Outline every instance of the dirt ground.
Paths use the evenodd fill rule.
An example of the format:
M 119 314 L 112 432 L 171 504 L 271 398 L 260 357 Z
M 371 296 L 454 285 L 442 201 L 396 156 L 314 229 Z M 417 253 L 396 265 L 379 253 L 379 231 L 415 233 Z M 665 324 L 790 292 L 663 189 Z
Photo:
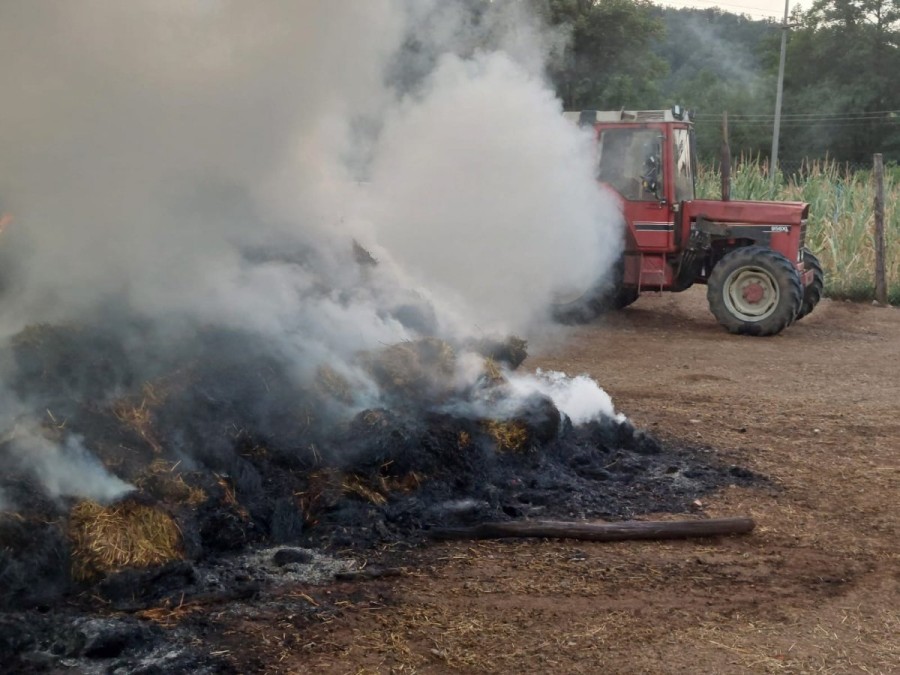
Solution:
M 825 300 L 812 315 L 774 339 L 729 336 L 712 320 L 702 287 L 677 295 L 643 297 L 627 310 L 571 331 L 567 344 L 524 365 L 593 375 L 634 422 L 665 439 L 706 447 L 723 458 L 767 475 L 773 484 L 758 488 L 730 488 L 709 496 L 696 510 L 713 516 L 752 515 L 758 523 L 755 533 L 744 537 L 669 543 L 613 543 L 523 541 L 436 544 L 411 554 L 402 577 L 297 590 L 311 604 L 328 599 L 341 608 L 310 625 L 299 625 L 289 617 L 262 617 L 235 629 L 234 638 L 256 656 L 245 667 L 271 672 L 382 673 L 539 673 L 900 673 L 900 518 L 897 499 L 900 494 L 900 311 Z

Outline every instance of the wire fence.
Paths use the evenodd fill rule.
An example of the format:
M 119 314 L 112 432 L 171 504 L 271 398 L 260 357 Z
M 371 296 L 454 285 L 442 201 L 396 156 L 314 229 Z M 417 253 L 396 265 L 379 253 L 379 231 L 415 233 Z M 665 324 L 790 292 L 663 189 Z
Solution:
M 805 175 L 811 162 L 834 163 L 837 170 L 844 174 L 871 170 L 871 154 L 884 151 L 888 170 L 897 166 L 900 153 L 900 109 L 852 112 L 819 112 L 785 113 L 778 122 L 782 132 L 780 170 L 786 174 L 801 176 Z M 727 118 L 733 152 L 755 154 L 766 157 L 774 128 L 774 114 L 729 114 Z M 705 113 L 692 116 L 697 125 L 698 146 L 706 159 L 716 161 L 721 140 L 722 113 Z
M 810 206 L 807 239 L 807 244 L 819 257 L 826 271 L 826 294 L 832 297 L 859 300 L 874 299 L 876 257 L 873 233 L 875 218 L 875 182 L 871 163 L 847 163 L 809 159 L 783 163 L 776 181 L 771 182 L 768 164 L 765 160 L 744 158 L 734 161 L 731 173 L 731 198 L 736 199 L 752 199 L 807 202 Z M 900 304 L 900 166 L 884 173 L 884 226 L 886 245 L 885 269 L 888 294 L 892 304 Z M 707 163 L 700 166 L 697 177 L 697 192 L 699 196 L 716 199 L 720 193 L 719 166 Z
M 837 177 L 847 178 L 861 172 L 867 172 L 872 170 L 872 162 L 846 161 L 839 161 L 835 159 L 826 157 L 820 158 L 808 157 L 799 160 L 795 159 L 779 161 L 778 167 L 782 180 L 802 181 L 821 171 L 823 165 L 829 166 L 829 170 Z M 735 165 L 752 162 L 763 175 L 767 177 L 771 174 L 768 160 L 764 158 L 753 159 L 742 158 L 735 160 Z M 720 163 L 717 159 L 703 163 L 718 173 L 720 169 Z
M 783 127 L 791 127 L 819 125 L 839 126 L 868 125 L 900 126 L 900 110 L 885 110 L 881 111 L 821 113 L 823 112 L 805 113 L 786 113 L 781 115 L 779 124 Z M 744 126 L 774 126 L 775 114 L 752 114 L 736 115 L 728 114 L 729 123 Z M 693 116 L 694 121 L 710 123 L 722 119 L 722 114 L 697 114 Z

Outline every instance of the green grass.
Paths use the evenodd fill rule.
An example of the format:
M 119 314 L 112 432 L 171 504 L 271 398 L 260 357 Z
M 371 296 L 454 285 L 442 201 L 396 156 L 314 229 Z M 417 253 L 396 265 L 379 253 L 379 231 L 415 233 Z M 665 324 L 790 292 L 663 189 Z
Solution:
M 846 172 L 835 162 L 812 162 L 797 176 L 780 176 L 773 187 L 769 182 L 765 164 L 755 160 L 742 159 L 733 165 L 731 195 L 733 199 L 753 199 L 808 202 L 810 206 L 807 244 L 821 260 L 826 274 L 826 295 L 837 299 L 869 300 L 874 297 L 874 242 L 873 233 L 875 189 L 871 171 Z M 897 205 L 900 194 L 900 176 L 894 168 L 885 171 L 885 207 L 886 261 L 889 295 L 892 304 L 900 304 L 900 210 Z M 720 197 L 720 179 L 716 169 L 708 166 L 700 168 L 697 179 L 697 192 L 699 197 L 714 198 Z

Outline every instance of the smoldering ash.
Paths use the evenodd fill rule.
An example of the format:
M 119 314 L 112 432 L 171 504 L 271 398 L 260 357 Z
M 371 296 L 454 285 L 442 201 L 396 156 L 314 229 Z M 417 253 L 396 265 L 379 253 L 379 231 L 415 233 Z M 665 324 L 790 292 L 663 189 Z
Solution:
M 594 185 L 590 139 L 563 121 L 559 102 L 543 79 L 542 63 L 562 48 L 559 35 L 547 33 L 517 2 L 493 3 L 486 14 L 474 18 L 452 3 L 373 0 L 364 3 L 210 0 L 90 0 L 78 4 L 51 0 L 39 3 L 11 3 L 0 9 L 0 89 L 6 91 L 0 128 L 0 208 L 17 219 L 0 238 L 4 395 L 11 403 L 0 461 L 42 486 L 49 495 L 115 499 L 131 487 L 102 466 L 119 465 L 79 436 L 72 420 L 106 404 L 141 435 L 142 414 L 155 402 L 179 400 L 183 414 L 203 408 L 212 420 L 242 396 L 254 422 L 288 438 L 301 427 L 287 422 L 296 390 L 328 391 L 316 414 L 338 420 L 392 400 L 379 373 L 362 355 L 385 346 L 438 338 L 463 356 L 484 335 L 535 330 L 558 289 L 591 285 L 619 256 L 620 214 Z M 575 421 L 613 412 L 601 389 L 544 376 L 507 387 L 510 398 L 542 391 Z M 209 428 L 194 419 L 156 443 L 189 464 L 217 451 Z M 457 398 L 472 394 L 465 358 L 458 358 L 440 374 Z M 52 363 L 33 361 L 38 350 L 55 355 Z M 229 374 L 210 383 L 205 368 Z M 167 391 L 144 385 L 164 377 Z M 207 386 L 191 389 L 185 372 Z

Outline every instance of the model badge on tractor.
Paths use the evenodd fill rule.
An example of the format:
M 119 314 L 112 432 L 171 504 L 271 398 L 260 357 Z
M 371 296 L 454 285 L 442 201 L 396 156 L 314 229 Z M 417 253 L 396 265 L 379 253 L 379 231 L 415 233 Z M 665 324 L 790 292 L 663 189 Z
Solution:
M 568 323 L 590 320 L 599 312 L 632 304 L 643 291 L 682 291 L 697 283 L 707 284 L 709 308 L 721 325 L 733 333 L 766 336 L 778 333 L 813 310 L 823 294 L 824 275 L 818 260 L 804 244 L 809 205 L 801 202 L 730 201 L 695 199 L 696 162 L 693 126 L 688 113 L 677 106 L 671 110 L 647 111 L 583 111 L 565 114 L 581 126 L 591 127 L 597 135 L 597 180 L 619 195 L 627 226 L 624 252 L 611 280 L 606 280 L 577 298 L 556 307 L 557 318 Z

